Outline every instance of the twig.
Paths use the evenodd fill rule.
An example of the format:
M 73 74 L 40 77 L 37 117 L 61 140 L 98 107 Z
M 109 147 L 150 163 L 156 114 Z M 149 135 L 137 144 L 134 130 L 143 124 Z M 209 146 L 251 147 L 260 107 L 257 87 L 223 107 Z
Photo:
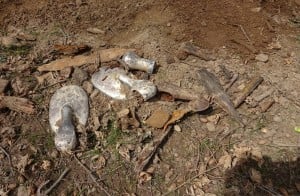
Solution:
M 37 190 L 37 194 L 36 192 L 37 196 L 42 196 L 46 194 L 42 193 L 41 194 L 41 189 L 45 186 L 51 181 L 49 180 L 46 181 L 39 186 Z
M 190 183 L 195 179 L 206 173 L 211 171 L 219 167 L 220 166 L 217 166 L 213 167 L 209 169 L 208 169 L 205 171 L 198 174 L 184 182 L 178 186 L 174 189 L 162 195 L 162 196 L 166 196 L 182 187 L 187 184 Z
M 252 43 L 249 37 L 244 29 L 242 25 L 238 25 L 243 33 L 244 35 L 250 43 Z
M 239 76 L 238 74 L 234 74 L 231 79 L 229 83 L 224 87 L 224 90 L 227 92 L 231 86 L 235 83 Z
M 40 185 L 37 190 L 37 196 L 39 196 L 48 195 L 60 182 L 70 170 L 69 168 L 66 168 L 59 177 L 51 186 L 49 189 L 48 189 L 43 193 L 41 193 L 41 189 L 48 184 L 50 180 L 48 180 Z
M 230 40 L 235 43 L 243 46 L 251 52 L 255 54 L 257 53 L 257 51 L 253 45 L 251 43 L 250 45 L 242 41 L 235 39 Z
M 270 189 L 269 188 L 262 185 L 258 185 L 257 187 L 262 190 L 272 195 L 273 196 L 280 196 L 282 195 Z
M 281 147 L 291 147 L 300 148 L 300 145 L 286 144 L 282 143 L 278 143 L 274 142 L 274 145 Z
M 153 149 L 149 152 L 147 152 L 146 156 L 142 156 L 141 160 L 140 161 L 139 160 L 135 169 L 136 172 L 139 173 L 144 170 L 146 169 L 146 168 L 149 164 L 155 154 L 160 146 L 161 146 L 163 142 L 171 132 L 171 126 L 169 126 L 161 136 L 161 137 L 157 139 L 154 143 L 154 145 Z
M 84 169 L 89 175 L 97 186 L 98 187 L 103 191 L 104 191 L 106 195 L 111 196 L 111 195 L 104 187 L 100 185 L 98 181 L 99 179 L 98 177 L 93 174 L 91 170 L 84 165 L 78 158 L 76 154 L 74 156 L 75 159 L 82 168 L 84 168 Z
M 238 108 L 245 100 L 257 87 L 263 80 L 264 79 L 260 76 L 256 76 L 258 77 L 253 78 L 245 87 L 241 95 L 241 96 L 238 97 L 234 102 L 235 109 L 236 108 Z
M 4 148 L 0 146 L 0 150 L 6 155 L 9 162 L 11 173 L 14 174 L 13 167 L 10 155 Z

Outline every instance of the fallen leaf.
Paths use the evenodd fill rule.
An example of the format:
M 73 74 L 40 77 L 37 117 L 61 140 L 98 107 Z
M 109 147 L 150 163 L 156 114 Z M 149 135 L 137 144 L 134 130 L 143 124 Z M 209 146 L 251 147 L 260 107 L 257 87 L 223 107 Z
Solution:
M 142 171 L 141 173 L 140 171 L 139 178 L 138 182 L 139 180 L 139 184 L 142 184 L 151 180 L 152 179 L 152 175 L 146 172 Z
M 155 110 L 150 117 L 146 120 L 146 124 L 152 127 L 157 128 L 162 128 L 169 119 L 170 117 L 169 113 L 164 110 L 160 109 L 156 110 Z
M 254 182 L 260 184 L 262 183 L 262 177 L 260 172 L 253 168 L 251 168 L 249 172 L 250 174 L 250 179 Z
M 225 170 L 227 169 L 230 169 L 232 166 L 232 156 L 227 153 L 225 155 L 221 156 L 218 162 L 218 165 L 224 166 L 223 167 Z
M 43 160 L 41 167 L 42 169 L 48 171 L 51 167 L 51 162 L 48 160 Z
M 162 101 L 173 102 L 175 99 L 171 94 L 162 92 L 160 94 L 160 100 Z
M 16 167 L 17 167 L 20 173 L 24 173 L 27 166 L 32 163 L 33 159 L 30 159 L 29 155 L 27 154 L 23 156 L 20 156 L 20 160 L 19 158 L 18 163 Z
M 174 111 L 173 111 L 172 115 L 169 121 L 167 122 L 166 123 L 163 129 L 165 131 L 169 125 L 170 125 L 174 123 L 182 118 L 183 118 L 183 116 L 189 112 L 190 112 L 190 109 L 179 109 Z

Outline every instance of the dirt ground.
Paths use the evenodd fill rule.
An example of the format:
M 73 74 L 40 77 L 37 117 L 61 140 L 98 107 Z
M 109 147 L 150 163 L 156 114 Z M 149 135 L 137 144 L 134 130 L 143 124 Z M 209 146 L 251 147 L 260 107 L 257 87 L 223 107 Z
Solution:
M 0 173 L 0 195 L 192 195 L 300 195 L 300 171 L 299 167 L 300 127 L 300 0 L 188 0 L 184 1 L 142 0 L 137 3 L 129 0 L 112 1 L 80 0 L 53 0 L 49 1 L 11 0 L 0 0 Z M 171 115 L 173 111 L 184 106 L 188 101 L 174 99 L 172 95 L 160 92 L 152 99 L 144 101 L 135 93 L 126 101 L 117 101 L 103 94 L 92 85 L 91 76 L 102 66 L 120 66 L 116 60 L 102 63 L 90 63 L 57 71 L 38 71 L 39 67 L 56 60 L 76 56 L 79 52 L 61 47 L 87 45 L 92 49 L 80 55 L 90 55 L 95 51 L 113 48 L 134 48 L 139 55 L 157 61 L 154 73 L 148 75 L 141 71 L 131 71 L 137 78 L 150 80 L 157 85 L 167 82 L 207 98 L 208 93 L 196 74 L 198 69 L 205 68 L 216 76 L 224 88 L 234 76 L 239 76 L 227 92 L 231 100 L 238 100 L 252 79 L 262 76 L 263 80 L 237 109 L 245 127 L 239 125 L 212 96 L 210 109 L 200 112 L 190 112 L 170 126 L 170 132 L 145 168 L 141 172 L 136 169 L 143 157 L 143 153 L 151 150 L 163 132 L 162 128 L 155 128 L 147 123 L 147 119 L 157 111 L 165 111 Z M 89 96 L 90 115 L 86 127 L 77 128 L 78 145 L 71 154 L 62 153 L 55 149 L 54 134 L 50 128 L 48 116 L 50 99 L 57 89 L 68 84 L 75 84 L 83 87 Z M 191 55 L 182 57 L 179 49 L 183 42 L 190 42 L 206 54 L 212 55 L 215 59 L 207 59 Z M 98 32 L 89 32 L 91 28 L 96 28 Z M 123 111 L 129 111 L 121 117 Z M 20 101 L 22 107 L 17 107 Z M 66 170 L 66 175 L 60 175 Z

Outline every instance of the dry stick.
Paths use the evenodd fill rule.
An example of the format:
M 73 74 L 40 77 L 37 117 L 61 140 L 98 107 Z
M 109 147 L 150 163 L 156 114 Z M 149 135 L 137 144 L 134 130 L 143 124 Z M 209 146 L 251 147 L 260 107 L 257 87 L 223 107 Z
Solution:
M 230 40 L 235 43 L 243 46 L 251 52 L 255 54 L 257 53 L 257 51 L 252 44 L 250 45 L 246 43 L 243 41 L 242 41 L 235 39 Z
M 238 74 L 234 74 L 230 81 L 224 88 L 225 91 L 227 92 L 231 86 L 235 83 L 239 76 Z
M 206 173 L 211 171 L 219 167 L 220 166 L 217 166 L 213 167 L 209 169 L 205 170 L 207 171 L 202 172 L 199 174 L 198 174 L 184 182 L 178 186 L 174 189 L 162 195 L 162 196 L 166 196 L 182 187 L 187 184 L 190 183 L 195 179 Z
M 249 37 L 244 29 L 242 25 L 238 25 L 243 33 L 244 35 L 250 43 L 252 43 Z
M 238 97 L 234 102 L 235 109 L 236 108 L 238 108 L 245 100 L 257 87 L 263 80 L 264 79 L 260 76 L 258 76 L 254 78 L 247 84 L 242 93 L 241 96 Z
M 106 195 L 111 196 L 111 195 L 104 187 L 100 185 L 98 181 L 100 179 L 94 175 L 91 170 L 84 165 L 78 158 L 76 154 L 74 156 L 75 159 L 79 164 L 89 175 L 97 186 L 103 191 L 104 191 Z
M 149 163 L 152 159 L 155 154 L 160 146 L 161 146 L 162 143 L 170 133 L 171 131 L 171 126 L 169 126 L 158 140 L 155 141 L 154 144 L 155 145 L 153 149 L 146 157 L 147 158 L 143 158 L 142 162 L 138 164 L 137 168 L 135 169 L 138 173 L 142 171 L 147 167 Z
M 48 184 L 50 180 L 48 180 L 40 185 L 37 190 L 37 196 L 48 195 L 60 182 L 64 177 L 70 170 L 69 168 L 66 168 L 59 177 L 51 186 L 49 189 L 48 189 L 43 193 L 41 193 L 41 189 L 46 185 Z
M 4 148 L 0 146 L 0 150 L 7 156 L 9 162 L 11 173 L 14 174 L 13 167 L 10 155 Z
M 181 88 L 171 83 L 166 83 L 166 82 L 164 83 L 160 83 L 157 85 L 158 91 L 163 92 L 169 93 L 170 94 L 176 99 L 189 100 L 193 100 L 198 99 L 201 97 L 193 91 L 189 89 L 187 89 Z

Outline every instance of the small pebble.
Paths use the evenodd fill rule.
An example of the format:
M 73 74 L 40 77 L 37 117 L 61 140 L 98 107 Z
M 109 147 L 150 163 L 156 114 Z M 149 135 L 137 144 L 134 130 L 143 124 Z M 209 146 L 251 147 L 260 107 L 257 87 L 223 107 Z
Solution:
M 171 27 L 171 23 L 167 23 L 167 27 Z
M 261 132 L 266 133 L 268 132 L 268 129 L 267 128 L 263 128 L 262 127 Z
M 269 59 L 268 55 L 264 54 L 261 53 L 261 54 L 256 55 L 255 60 L 257 60 L 257 61 L 266 63 Z
M 207 123 L 208 122 L 207 118 L 201 117 L 198 119 L 203 123 Z
M 211 122 L 208 122 L 206 125 L 206 126 L 208 130 L 208 131 L 213 132 L 216 130 L 215 124 Z
M 251 8 L 251 11 L 256 13 L 260 12 L 262 8 L 260 7 L 254 7 L 256 8 Z
M 174 128 L 175 131 L 180 132 L 182 131 L 180 126 L 179 125 L 175 125 Z
M 87 32 L 94 34 L 105 34 L 105 31 L 97 28 L 89 28 L 88 27 Z
M 74 73 L 73 72 L 72 77 L 75 82 L 75 84 L 80 85 L 82 84 L 82 82 L 88 79 L 88 73 L 85 71 L 79 68 L 75 68 Z
M 90 94 L 93 92 L 93 84 L 92 83 L 88 81 L 84 81 L 82 86 L 87 93 Z

